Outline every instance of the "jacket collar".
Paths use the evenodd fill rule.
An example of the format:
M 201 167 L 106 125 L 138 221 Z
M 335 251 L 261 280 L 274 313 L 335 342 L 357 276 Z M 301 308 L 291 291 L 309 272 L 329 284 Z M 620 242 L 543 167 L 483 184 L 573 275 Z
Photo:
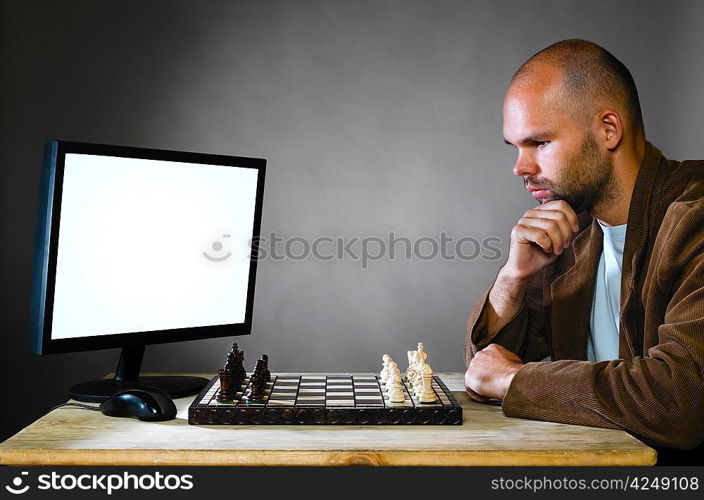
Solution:
M 565 252 L 555 262 L 551 280 L 546 272 L 546 284 L 550 287 L 549 307 L 553 359 L 586 359 L 586 345 L 590 327 L 590 319 L 596 273 L 602 249 L 603 234 L 596 219 L 583 212 L 579 217 L 581 230 L 570 246 L 571 252 Z M 646 150 L 633 191 L 629 209 L 622 267 L 619 358 L 630 359 L 641 354 L 642 336 L 642 310 L 637 295 L 639 272 L 650 231 L 652 213 L 664 184 L 665 168 L 660 168 L 666 163 L 662 153 L 646 140 Z

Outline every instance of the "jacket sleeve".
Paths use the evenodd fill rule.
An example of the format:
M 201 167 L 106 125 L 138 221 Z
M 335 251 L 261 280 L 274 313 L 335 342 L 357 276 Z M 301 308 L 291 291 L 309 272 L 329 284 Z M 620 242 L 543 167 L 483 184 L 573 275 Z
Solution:
M 516 373 L 503 402 L 503 412 L 508 416 L 625 430 L 651 444 L 681 449 L 692 449 L 704 440 L 704 255 L 701 228 L 704 221 L 694 220 L 685 214 L 673 232 L 666 240 L 673 253 L 668 269 L 679 269 L 675 276 L 668 277 L 664 266 L 658 266 L 653 281 L 671 300 L 665 302 L 664 322 L 656 326 L 658 342 L 642 356 L 628 360 L 613 360 L 594 363 L 585 361 L 563 360 L 547 363 L 528 363 Z
M 520 309 L 512 319 L 503 327 L 492 335 L 488 335 L 488 316 L 487 312 L 489 293 L 491 289 L 487 290 L 471 311 L 467 327 L 467 332 L 464 350 L 467 367 L 474 355 L 480 350 L 492 343 L 497 343 L 515 353 L 525 361 L 533 361 L 545 358 L 550 353 L 546 342 L 543 321 L 542 290 L 543 272 L 536 275 L 529 285 L 524 301 Z

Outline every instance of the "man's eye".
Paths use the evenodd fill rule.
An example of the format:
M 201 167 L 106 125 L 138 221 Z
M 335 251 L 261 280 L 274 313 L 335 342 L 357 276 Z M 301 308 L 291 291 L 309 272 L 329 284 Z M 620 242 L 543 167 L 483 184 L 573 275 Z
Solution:
M 538 148 L 542 148 L 543 147 L 549 143 L 549 141 L 537 141 L 536 144 Z

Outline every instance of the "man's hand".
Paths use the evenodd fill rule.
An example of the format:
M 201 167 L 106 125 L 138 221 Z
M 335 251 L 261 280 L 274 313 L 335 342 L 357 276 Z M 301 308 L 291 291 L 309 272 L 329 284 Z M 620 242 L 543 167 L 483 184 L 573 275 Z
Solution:
M 548 264 L 552 262 L 568 247 L 579 228 L 577 216 L 572 208 L 564 200 L 554 200 L 527 211 L 523 215 L 512 229 L 509 254 L 506 264 L 501 268 L 489 295 L 488 324 L 489 336 L 498 331 L 510 321 L 519 310 L 523 302 L 528 284 L 533 276 Z
M 475 392 L 468 387 L 468 372 L 466 372 L 465 375 L 465 386 L 466 392 L 470 399 L 474 401 L 483 403 L 488 401 L 489 397 L 483 396 Z
M 574 235 L 579 229 L 577 216 L 569 204 L 562 200 L 554 200 L 529 210 L 524 213 L 512 230 L 508 260 L 504 268 L 513 278 L 523 280 L 529 279 L 544 267 L 551 262 L 567 248 Z
M 504 399 L 514 375 L 524 364 L 520 357 L 498 344 L 492 343 L 484 349 L 476 353 L 470 362 L 468 369 L 465 375 L 465 383 L 468 395 L 475 401 L 483 402 L 490 398 Z

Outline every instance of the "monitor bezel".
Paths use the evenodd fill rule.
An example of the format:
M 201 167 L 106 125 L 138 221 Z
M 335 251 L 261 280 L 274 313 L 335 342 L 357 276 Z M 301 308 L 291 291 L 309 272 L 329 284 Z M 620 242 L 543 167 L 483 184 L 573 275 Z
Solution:
M 31 302 L 31 324 L 32 350 L 38 354 L 46 354 L 104 349 L 141 345 L 147 345 L 251 334 L 253 313 L 257 263 L 259 255 L 257 243 L 250 245 L 251 257 L 244 323 L 239 323 L 139 332 L 122 333 L 63 339 L 51 339 L 51 330 L 58 249 L 62 193 L 66 154 L 72 153 L 229 166 L 254 169 L 258 171 L 252 242 L 258 242 L 260 238 L 266 159 L 148 148 L 55 140 L 51 140 L 46 143 L 39 197 L 35 248 L 33 262 L 33 284 Z

